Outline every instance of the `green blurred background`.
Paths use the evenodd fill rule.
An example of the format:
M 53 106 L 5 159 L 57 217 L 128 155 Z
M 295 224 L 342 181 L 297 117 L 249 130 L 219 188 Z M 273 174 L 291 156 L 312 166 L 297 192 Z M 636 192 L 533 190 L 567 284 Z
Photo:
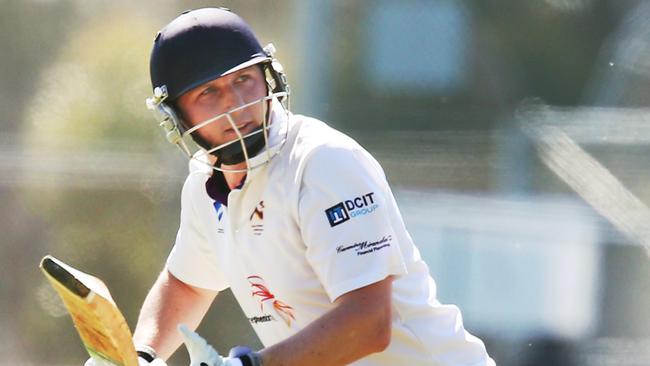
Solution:
M 104 280 L 133 328 L 140 305 L 173 244 L 178 223 L 180 190 L 188 164 L 165 140 L 143 103 L 149 93 L 148 58 L 154 34 L 184 9 L 219 5 L 233 9 L 249 22 L 263 43 L 274 42 L 292 84 L 292 111 L 322 118 L 361 142 L 380 160 L 394 189 L 408 227 L 437 281 L 441 301 L 460 305 L 468 329 L 482 337 L 499 365 L 650 365 L 650 272 L 645 247 L 650 241 L 650 156 L 649 96 L 650 88 L 650 6 L 647 1 L 621 0 L 357 0 L 139 1 L 1 0 L 0 5 L 0 311 L 0 365 L 81 365 L 87 358 L 62 304 L 36 268 L 41 257 L 49 253 Z M 220 296 L 199 331 L 223 353 L 236 344 L 260 345 L 228 291 Z M 184 349 L 172 358 L 170 365 L 188 364 Z

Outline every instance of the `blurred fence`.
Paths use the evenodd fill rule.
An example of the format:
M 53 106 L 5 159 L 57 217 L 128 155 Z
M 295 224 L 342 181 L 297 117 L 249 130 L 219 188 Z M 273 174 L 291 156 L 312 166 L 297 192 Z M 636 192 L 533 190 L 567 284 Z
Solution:
M 650 166 L 648 2 L 631 0 L 547 1 L 492 0 L 484 2 L 436 0 L 399 3 L 392 1 L 253 1 L 220 3 L 241 13 L 261 35 L 262 42 L 275 42 L 293 87 L 295 111 L 319 117 L 348 133 L 373 153 L 384 167 L 408 227 L 436 279 L 441 301 L 460 304 L 468 328 L 483 337 L 499 365 L 650 365 L 647 345 L 650 338 L 650 269 L 644 247 L 649 242 Z M 143 99 L 148 93 L 147 60 L 151 39 L 160 26 L 185 8 L 216 4 L 204 1 L 177 1 L 97 3 L 69 0 L 0 3 L 0 67 L 0 233 L 0 365 L 80 364 L 85 356 L 74 330 L 36 268 L 39 258 L 49 252 L 105 280 L 132 326 L 139 307 L 171 247 L 178 222 L 180 189 L 188 164 L 163 138 L 144 108 Z M 206 319 L 200 331 L 222 352 L 235 344 L 260 345 L 230 294 L 224 294 Z M 170 364 L 186 365 L 186 354 L 179 351 Z

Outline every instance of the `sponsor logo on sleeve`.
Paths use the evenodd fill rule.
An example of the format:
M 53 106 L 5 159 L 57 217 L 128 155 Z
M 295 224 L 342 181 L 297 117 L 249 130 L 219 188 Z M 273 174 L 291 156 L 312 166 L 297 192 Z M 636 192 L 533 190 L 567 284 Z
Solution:
M 361 196 L 343 201 L 325 210 L 325 213 L 331 227 L 333 227 L 343 223 L 353 218 L 369 214 L 375 211 L 380 206 L 374 200 L 374 191 Z
M 342 202 L 324 211 L 326 214 L 331 227 L 338 225 L 350 219 L 350 217 L 343 202 Z
M 368 241 L 368 240 L 346 245 L 341 245 L 336 248 L 337 253 L 343 253 L 352 250 L 354 250 L 358 256 L 376 252 L 391 246 L 392 240 L 392 235 L 386 235 L 381 238 L 377 240 L 372 241 Z

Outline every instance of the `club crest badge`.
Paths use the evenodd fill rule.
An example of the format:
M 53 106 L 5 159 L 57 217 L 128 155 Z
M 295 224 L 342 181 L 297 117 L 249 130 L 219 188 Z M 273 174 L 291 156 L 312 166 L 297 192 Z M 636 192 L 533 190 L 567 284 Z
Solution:
M 257 236 L 261 236 L 264 230 L 264 226 L 263 222 L 264 216 L 264 202 L 262 199 L 258 204 L 251 214 L 249 219 L 251 227 L 253 234 Z

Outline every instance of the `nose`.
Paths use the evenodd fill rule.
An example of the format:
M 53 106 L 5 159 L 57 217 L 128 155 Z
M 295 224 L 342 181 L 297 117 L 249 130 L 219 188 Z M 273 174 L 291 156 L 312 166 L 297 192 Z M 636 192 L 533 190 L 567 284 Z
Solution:
M 225 112 L 228 112 L 245 104 L 245 101 L 239 90 L 231 85 L 224 91 L 223 98 L 225 108 Z

